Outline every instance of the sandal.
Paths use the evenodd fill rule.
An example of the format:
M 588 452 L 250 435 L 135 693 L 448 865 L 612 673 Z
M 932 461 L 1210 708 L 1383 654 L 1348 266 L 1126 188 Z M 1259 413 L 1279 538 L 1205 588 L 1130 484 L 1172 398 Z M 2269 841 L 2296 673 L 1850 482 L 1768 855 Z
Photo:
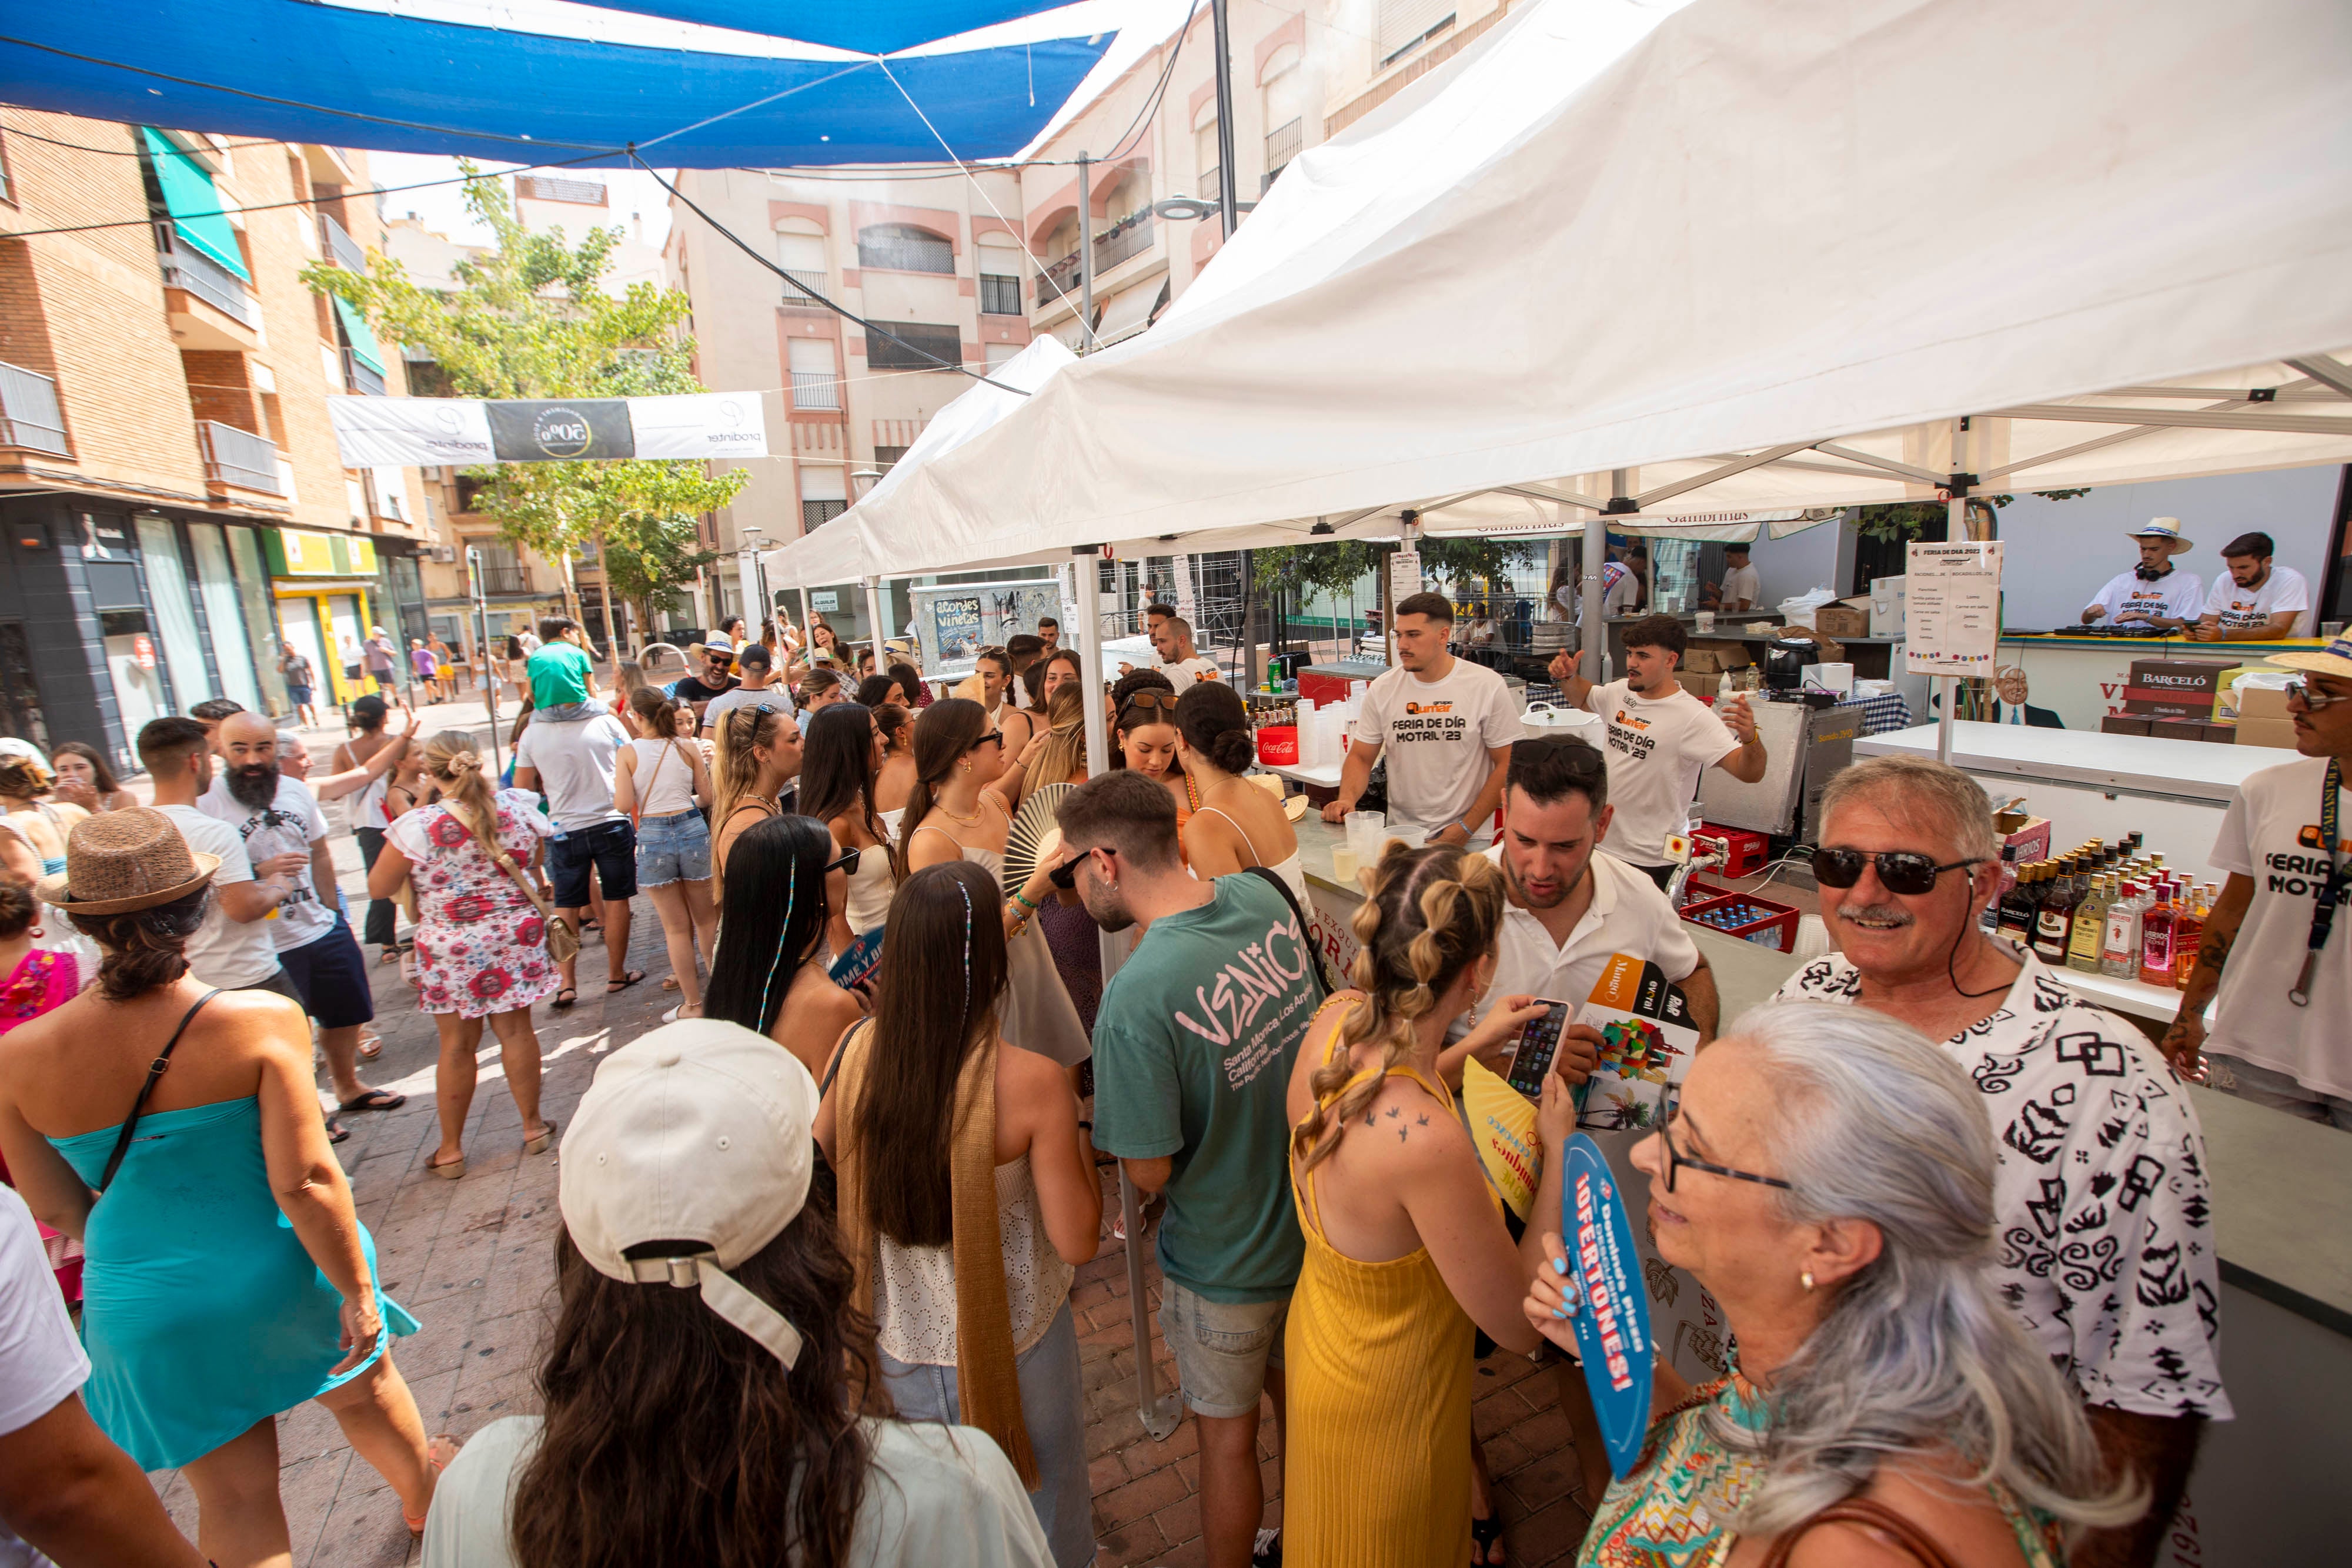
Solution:
M 567 1009 L 574 1005 L 578 998 L 576 987 L 566 986 L 559 988 L 555 994 L 551 1005 L 556 1009 Z
M 1486 1518 L 1472 1517 L 1471 1527 L 1474 1543 L 1474 1565 L 1484 1565 L 1492 1563 L 1492 1548 L 1500 1542 L 1503 1525 L 1497 1514 L 1491 1513 Z
M 554 1119 L 548 1119 L 543 1122 L 542 1133 L 525 1141 L 522 1151 L 527 1155 L 538 1155 L 546 1152 L 551 1145 L 560 1124 Z
M 324 1124 L 331 1145 L 339 1145 L 348 1140 L 351 1135 L 350 1129 L 334 1117 L 329 1117 Z
M 429 1174 L 442 1179 L 453 1181 L 462 1178 L 466 1172 L 467 1162 L 462 1153 L 456 1161 L 443 1162 L 429 1158 L 425 1168 Z
M 606 993 L 609 997 L 643 981 L 647 977 L 644 971 L 629 970 L 623 977 L 607 979 Z
M 427 1441 L 426 1457 L 428 1473 L 437 1477 L 457 1455 L 462 1446 L 461 1440 L 446 1433 L 436 1435 Z M 421 1536 L 425 1527 L 425 1516 L 410 1516 L 403 1510 L 403 1521 L 414 1538 Z
M 660 982 L 660 988 L 665 991 L 675 991 L 679 989 L 679 983 L 675 974 L 665 977 Z
M 396 1110 L 405 1103 L 406 1098 L 404 1094 L 376 1088 L 368 1088 L 352 1099 L 338 1105 L 338 1113 L 352 1113 Z
M 372 1061 L 380 1056 L 383 1048 L 382 1037 L 372 1030 L 361 1037 L 356 1048 L 356 1054 L 359 1059 Z

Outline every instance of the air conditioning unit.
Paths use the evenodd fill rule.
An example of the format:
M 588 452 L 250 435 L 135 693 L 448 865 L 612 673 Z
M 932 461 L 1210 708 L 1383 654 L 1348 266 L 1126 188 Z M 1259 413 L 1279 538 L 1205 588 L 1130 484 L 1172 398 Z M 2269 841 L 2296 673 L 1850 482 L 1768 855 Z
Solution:
M 457 558 L 456 547 L 449 545 L 433 545 L 427 549 L 428 558 L 436 562 L 446 563 L 453 563 Z

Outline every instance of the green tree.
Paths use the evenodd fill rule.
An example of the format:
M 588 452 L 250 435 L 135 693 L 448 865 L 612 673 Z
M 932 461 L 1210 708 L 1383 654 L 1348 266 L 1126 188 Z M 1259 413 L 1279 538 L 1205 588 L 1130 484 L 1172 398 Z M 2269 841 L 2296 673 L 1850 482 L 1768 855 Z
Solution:
M 438 388 L 454 396 L 492 399 L 618 397 L 704 392 L 691 370 L 693 340 L 679 330 L 690 309 L 686 294 L 639 282 L 616 298 L 603 287 L 621 230 L 591 228 L 580 240 L 527 231 L 512 213 L 502 183 L 478 177 L 464 187 L 467 207 L 496 237 L 493 247 L 452 267 L 454 287 L 445 292 L 422 287 L 395 261 L 378 256 L 365 275 L 318 262 L 303 269 L 304 281 L 365 311 L 383 339 L 423 352 L 438 367 Z M 568 560 L 592 544 L 606 575 L 602 613 L 607 646 L 616 648 L 613 600 L 623 594 L 644 606 L 687 577 L 705 558 L 689 544 L 694 516 L 729 504 L 748 478 L 740 470 L 713 476 L 700 461 L 630 459 L 498 465 L 468 471 L 482 483 L 475 505 L 498 521 L 503 537 L 552 558 Z M 681 573 L 656 583 L 642 574 L 665 570 Z M 578 613 L 567 574 L 567 600 Z
M 1379 573 L 1398 546 L 1359 540 L 1335 540 L 1252 550 L 1251 589 L 1273 599 L 1276 628 L 1269 641 L 1277 653 L 1286 646 L 1287 616 L 1294 606 L 1301 610 L 1317 593 L 1343 594 L 1369 573 Z M 1528 541 L 1466 538 L 1439 538 L 1424 535 L 1419 543 L 1423 580 L 1430 584 L 1463 585 L 1477 578 L 1494 578 L 1540 559 L 1540 546 Z

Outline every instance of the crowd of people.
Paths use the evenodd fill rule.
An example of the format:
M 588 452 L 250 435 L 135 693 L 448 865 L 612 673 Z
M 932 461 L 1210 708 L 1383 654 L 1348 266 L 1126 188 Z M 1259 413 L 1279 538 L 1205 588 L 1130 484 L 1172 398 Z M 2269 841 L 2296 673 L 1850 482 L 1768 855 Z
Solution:
M 578 626 L 551 617 L 504 673 L 522 706 L 506 781 L 472 732 L 422 733 L 362 698 L 325 775 L 268 720 L 217 698 L 139 734 L 154 804 L 136 805 L 92 755 L 79 772 L 0 747 L 0 1147 L 16 1189 L 1 1208 L 0 1518 L 60 1563 L 247 1563 L 284 1555 L 274 1417 L 317 1398 L 390 1487 L 433 1568 L 709 1562 L 1087 1565 L 1097 1555 L 1072 1273 L 1102 1248 L 1107 1165 L 1142 1199 L 1162 1281 L 1157 1322 L 1196 1434 L 1203 1561 L 1401 1567 L 1505 1561 L 1496 1497 L 1472 1418 L 1477 1358 L 1506 1352 L 1543 1363 L 1574 1437 L 1591 1563 L 2148 1564 L 2180 1499 L 2203 1425 L 2232 1414 L 2217 1362 L 2218 1267 L 2198 1117 L 2168 1054 L 1979 923 L 2000 877 L 1983 788 L 1935 761 L 1874 758 L 1829 781 L 1814 867 L 1832 949 L 1738 1019 L 1656 875 L 1659 843 L 1706 766 L 1762 771 L 1753 718 L 1678 689 L 1679 625 L 1633 623 L 1627 680 L 1568 694 L 1652 741 L 1638 749 L 1522 734 L 1495 671 L 1453 653 L 1453 607 L 1433 593 L 1395 606 L 1400 668 L 1372 685 L 1332 810 L 1353 809 L 1384 755 L 1390 819 L 1423 830 L 1363 869 L 1344 974 L 1314 926 L 1300 830 L 1255 783 L 1251 715 L 1171 612 L 1154 631 L 1161 661 L 1093 695 L 1056 627 L 982 650 L 958 695 L 888 650 L 873 674 L 825 626 L 749 642 L 740 623 L 600 676 Z M 1557 1158 L 1543 1158 L 1525 1226 L 1496 1199 L 1459 1108 L 1471 1069 L 1504 1071 L 1526 1026 L 1627 956 L 1677 987 L 1701 1043 L 1664 1115 L 1627 1153 L 1658 1259 L 1720 1302 L 1737 1350 L 1696 1387 L 1659 1356 L 1647 1444 L 1613 1475 L 1578 1356 Z M 332 1145 L 346 1118 L 403 1103 L 362 1079 L 374 1004 L 364 944 L 394 964 L 439 1031 L 432 1177 L 459 1180 L 486 1019 L 530 1157 L 562 1146 L 556 1309 L 536 1370 L 541 1412 L 429 1437 L 390 1350 L 417 1322 L 384 1292 Z M 593 938 L 610 996 L 630 988 L 631 902 L 642 889 L 659 917 L 676 1007 L 604 1057 L 566 1129 L 541 1114 L 536 1009 L 572 1007 Z M 1535 1099 L 1537 1153 L 1559 1155 L 1604 1041 L 1570 1025 Z M 348 795 L 367 871 L 362 930 L 341 908 L 320 800 Z M 2329 736 L 2352 686 L 2351 648 L 2294 701 Z M 200 1514 L 191 1552 L 139 1471 L 184 1471 Z M 1089 701 L 1102 701 L 1114 753 L 1097 772 L 1083 744 Z

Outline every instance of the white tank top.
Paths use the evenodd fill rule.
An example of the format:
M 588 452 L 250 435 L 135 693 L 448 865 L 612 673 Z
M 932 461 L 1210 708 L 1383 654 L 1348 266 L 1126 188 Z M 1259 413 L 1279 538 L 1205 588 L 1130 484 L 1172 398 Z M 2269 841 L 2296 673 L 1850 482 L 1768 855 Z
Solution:
M 635 757 L 633 771 L 641 818 L 665 817 L 694 809 L 692 764 L 682 747 L 671 742 L 640 738 L 629 742 Z
M 896 888 L 889 847 L 887 843 L 863 849 L 856 870 L 848 875 L 845 917 L 853 933 L 861 936 L 884 924 Z
M 1220 808 L 1204 806 L 1200 809 L 1202 813 L 1212 812 L 1224 819 L 1244 840 L 1255 860 L 1277 876 L 1288 886 L 1303 911 L 1308 899 L 1301 853 L 1297 850 L 1287 858 L 1277 863 L 1266 865 L 1247 832 L 1236 820 Z
M 895 1360 L 908 1364 L 951 1365 L 957 1362 L 956 1297 L 952 1247 L 906 1247 L 877 1232 L 877 1266 L 873 1279 L 878 1346 Z M 993 1169 L 1014 1354 L 1024 1353 L 1043 1338 L 1066 1297 L 1074 1270 L 1055 1250 L 1045 1232 L 1028 1153 Z

